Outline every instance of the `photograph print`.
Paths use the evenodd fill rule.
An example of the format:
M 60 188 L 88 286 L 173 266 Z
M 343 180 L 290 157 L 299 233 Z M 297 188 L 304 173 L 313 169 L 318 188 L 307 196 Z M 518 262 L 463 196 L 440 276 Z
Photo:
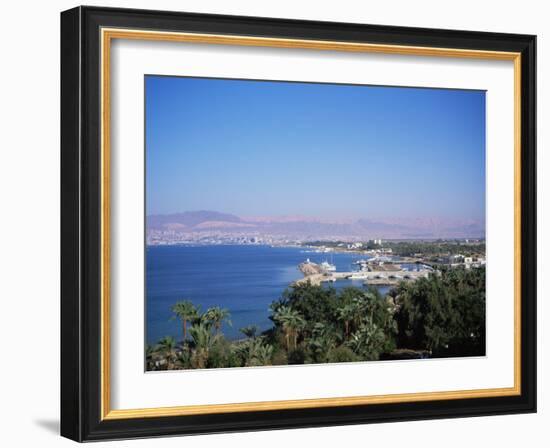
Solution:
M 146 276 L 145 363 L 146 371 L 235 368 L 412 359 L 420 363 L 432 358 L 477 357 L 486 355 L 485 138 L 485 91 L 448 89 L 146 75 L 145 80 L 145 272 Z

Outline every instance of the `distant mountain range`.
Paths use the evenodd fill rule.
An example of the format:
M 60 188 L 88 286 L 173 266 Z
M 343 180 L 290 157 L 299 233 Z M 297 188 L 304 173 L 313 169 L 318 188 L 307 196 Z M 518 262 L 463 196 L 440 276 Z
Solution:
M 377 220 L 366 219 L 348 220 L 332 220 L 298 216 L 274 216 L 240 217 L 235 215 L 213 211 L 189 211 L 181 213 L 147 216 L 147 231 L 172 231 L 184 234 L 211 233 L 217 232 L 226 234 L 245 235 L 284 236 L 303 240 L 360 238 L 365 239 L 422 239 L 445 238 L 481 238 L 485 236 L 484 223 L 471 220 L 415 219 L 399 219 Z

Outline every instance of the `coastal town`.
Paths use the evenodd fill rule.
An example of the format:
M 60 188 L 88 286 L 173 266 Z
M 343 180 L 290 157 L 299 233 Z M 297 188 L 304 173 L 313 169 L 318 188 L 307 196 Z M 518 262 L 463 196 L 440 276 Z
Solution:
M 228 245 L 233 244 L 272 245 L 294 245 L 301 243 L 289 237 L 281 236 L 269 236 L 258 234 L 212 231 L 208 232 L 186 233 L 175 230 L 155 230 L 148 229 L 145 243 L 149 246 L 193 245 Z
M 314 285 L 335 282 L 339 280 L 362 280 L 365 286 L 395 286 L 401 281 L 408 282 L 427 277 L 431 274 L 437 275 L 443 267 L 450 268 L 461 267 L 467 269 L 485 266 L 485 241 L 481 239 L 392 240 L 377 238 L 364 241 L 357 240 L 339 241 L 341 240 L 305 241 L 288 236 L 253 234 L 217 231 L 197 234 L 183 234 L 175 230 L 152 230 L 147 234 L 147 245 L 155 246 L 170 245 L 262 245 L 276 247 L 302 247 L 306 253 L 327 254 L 327 260 L 317 263 L 307 258 L 298 265 L 298 270 L 303 274 L 303 278 L 296 280 L 296 285 L 308 282 Z M 336 266 L 328 261 L 329 254 L 348 253 L 364 256 L 354 262 L 354 267 L 345 271 L 337 271 Z
M 442 268 L 455 268 L 460 267 L 467 269 L 485 266 L 486 262 L 484 241 L 477 239 L 473 240 L 399 241 L 384 241 L 380 238 L 363 243 L 359 242 L 349 243 L 340 242 L 332 243 L 323 243 L 319 242 L 305 246 L 317 253 L 331 254 L 341 252 L 352 252 L 366 256 L 354 262 L 355 270 L 337 272 L 335 265 L 325 261 L 321 263 L 313 263 L 309 258 L 298 266 L 304 277 L 295 283 L 299 284 L 309 282 L 315 285 L 344 279 L 363 280 L 365 286 L 372 285 L 391 286 L 396 285 L 401 281 L 414 281 L 420 278 L 427 278 L 431 274 L 438 275 Z

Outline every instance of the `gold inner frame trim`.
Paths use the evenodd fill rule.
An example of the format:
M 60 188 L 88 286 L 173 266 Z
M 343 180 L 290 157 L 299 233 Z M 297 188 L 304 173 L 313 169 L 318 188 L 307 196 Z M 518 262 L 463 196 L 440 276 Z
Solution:
M 150 31 L 133 29 L 101 28 L 101 204 L 101 355 L 101 407 L 101 420 L 176 416 L 273 410 L 297 409 L 374 404 L 511 396 L 521 394 L 521 97 L 521 53 L 462 49 L 362 43 L 224 35 Z M 513 61 L 514 69 L 514 273 L 514 387 L 500 388 L 343 397 L 201 405 L 127 409 L 111 409 L 110 326 L 110 159 L 110 97 L 110 48 L 113 39 L 121 39 L 264 47 L 369 53 L 499 60 Z

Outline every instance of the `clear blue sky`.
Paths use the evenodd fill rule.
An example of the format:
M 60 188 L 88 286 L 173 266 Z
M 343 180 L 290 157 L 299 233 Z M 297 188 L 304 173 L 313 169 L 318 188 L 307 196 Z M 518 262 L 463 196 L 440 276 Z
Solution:
M 485 92 L 456 90 L 362 86 L 146 76 L 146 214 L 172 213 L 195 210 L 211 210 L 242 215 L 302 215 L 322 217 L 408 218 L 423 217 L 484 220 L 485 210 Z

